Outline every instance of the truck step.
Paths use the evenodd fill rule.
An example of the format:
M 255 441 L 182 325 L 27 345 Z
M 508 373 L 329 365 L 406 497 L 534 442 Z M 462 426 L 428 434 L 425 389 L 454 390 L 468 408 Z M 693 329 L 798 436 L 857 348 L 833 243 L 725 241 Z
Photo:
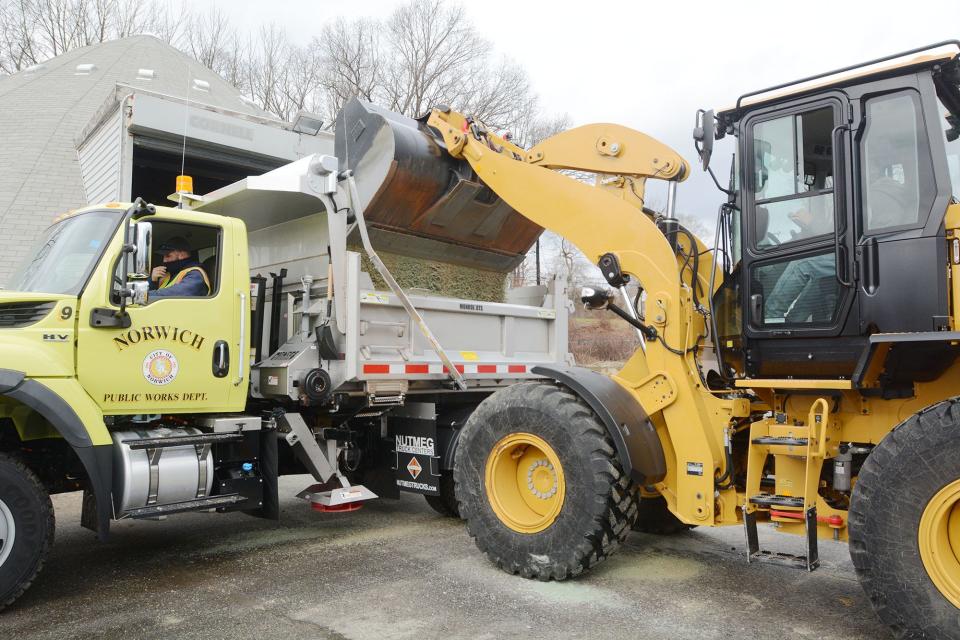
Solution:
M 808 438 L 802 438 L 787 436 L 763 436 L 751 440 L 751 443 L 755 445 L 780 446 L 807 446 L 808 442 Z
M 804 506 L 804 498 L 798 497 L 762 493 L 750 498 L 750 503 L 765 507 L 777 506 L 801 508 Z
M 124 513 L 119 519 L 139 519 L 152 518 L 190 511 L 205 510 L 234 505 L 247 499 L 239 494 L 222 495 L 181 502 L 162 505 L 154 505 L 131 510 Z
M 242 441 L 244 437 L 241 433 L 207 433 L 203 434 L 179 436 L 132 439 L 124 440 L 122 444 L 129 445 L 130 450 L 166 448 L 172 447 Z

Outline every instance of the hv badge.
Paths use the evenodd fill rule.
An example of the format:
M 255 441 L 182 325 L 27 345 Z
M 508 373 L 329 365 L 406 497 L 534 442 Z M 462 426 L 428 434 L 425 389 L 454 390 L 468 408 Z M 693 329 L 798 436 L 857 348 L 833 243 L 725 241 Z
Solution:
M 162 349 L 158 349 L 147 354 L 143 361 L 142 370 L 144 378 L 153 385 L 165 385 L 173 381 L 177 376 L 179 369 L 178 362 L 174 354 L 169 351 Z

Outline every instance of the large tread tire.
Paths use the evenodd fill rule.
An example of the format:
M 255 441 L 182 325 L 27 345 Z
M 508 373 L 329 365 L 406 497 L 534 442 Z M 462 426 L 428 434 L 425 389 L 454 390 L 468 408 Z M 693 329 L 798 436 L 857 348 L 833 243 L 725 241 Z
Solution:
M 35 474 L 19 460 L 6 454 L 0 453 L 0 499 L 13 517 L 14 525 L 13 545 L 5 561 L 0 566 L 0 611 L 10 605 L 27 590 L 41 570 L 53 543 L 55 526 L 54 510 L 49 495 Z
M 614 447 L 602 423 L 584 402 L 566 388 L 546 383 L 522 383 L 497 392 L 481 403 L 464 428 L 456 454 L 454 477 L 456 496 L 469 533 L 492 562 L 506 572 L 540 580 L 563 580 L 580 574 L 610 556 L 626 538 L 637 515 L 638 493 L 618 461 Z M 495 513 L 488 500 L 485 485 L 485 470 L 488 456 L 498 442 L 512 433 L 530 433 L 543 439 L 554 449 L 561 464 L 565 481 L 565 496 L 556 520 L 545 529 L 536 533 L 520 533 L 506 526 Z
M 439 495 L 424 495 L 425 500 L 432 509 L 441 515 L 448 517 L 460 518 L 459 507 L 455 494 L 454 480 L 452 472 L 443 472 L 439 481 Z
M 960 400 L 952 399 L 932 406 L 912 416 L 889 433 L 869 455 L 860 472 L 852 496 L 849 517 L 851 558 L 862 586 L 879 618 L 890 627 L 897 639 L 960 639 L 960 610 L 943 596 L 929 577 L 919 553 L 918 530 L 924 508 L 940 489 L 960 477 Z
M 669 509 L 665 498 L 661 496 L 640 498 L 637 518 L 632 530 L 644 533 L 659 535 L 671 535 L 688 531 L 696 527 L 685 523 L 678 519 Z

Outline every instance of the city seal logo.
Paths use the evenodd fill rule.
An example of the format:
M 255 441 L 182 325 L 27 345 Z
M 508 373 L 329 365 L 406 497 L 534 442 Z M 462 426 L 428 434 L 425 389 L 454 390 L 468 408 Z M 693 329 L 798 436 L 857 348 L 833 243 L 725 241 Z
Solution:
M 143 374 L 147 381 L 155 385 L 165 385 L 173 381 L 176 377 L 178 373 L 179 367 L 177 359 L 170 351 L 159 349 L 148 353 L 144 359 L 142 368 Z

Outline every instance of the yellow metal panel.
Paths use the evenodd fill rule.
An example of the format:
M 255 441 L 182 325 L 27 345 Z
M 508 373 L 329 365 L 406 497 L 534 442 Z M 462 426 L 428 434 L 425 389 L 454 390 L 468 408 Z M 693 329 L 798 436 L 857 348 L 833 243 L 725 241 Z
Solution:
M 951 330 L 955 331 L 960 330 L 960 310 L 958 306 L 960 302 L 960 204 L 951 204 L 947 209 L 945 219 L 946 236 L 948 245 L 947 252 L 949 265 L 947 269 L 949 298 L 949 313 Z
M 851 380 L 843 380 L 835 379 L 831 380 L 821 379 L 741 379 L 735 381 L 735 386 L 739 388 L 759 388 L 782 389 L 803 389 L 822 390 L 826 389 L 847 390 L 853 389 Z
M 74 376 L 74 353 L 77 301 L 74 296 L 12 292 L 0 292 L 0 303 L 32 301 L 51 301 L 55 303 L 50 313 L 38 322 L 26 327 L 0 329 L 0 352 L 2 356 L 2 367 L 22 371 L 27 377 Z

